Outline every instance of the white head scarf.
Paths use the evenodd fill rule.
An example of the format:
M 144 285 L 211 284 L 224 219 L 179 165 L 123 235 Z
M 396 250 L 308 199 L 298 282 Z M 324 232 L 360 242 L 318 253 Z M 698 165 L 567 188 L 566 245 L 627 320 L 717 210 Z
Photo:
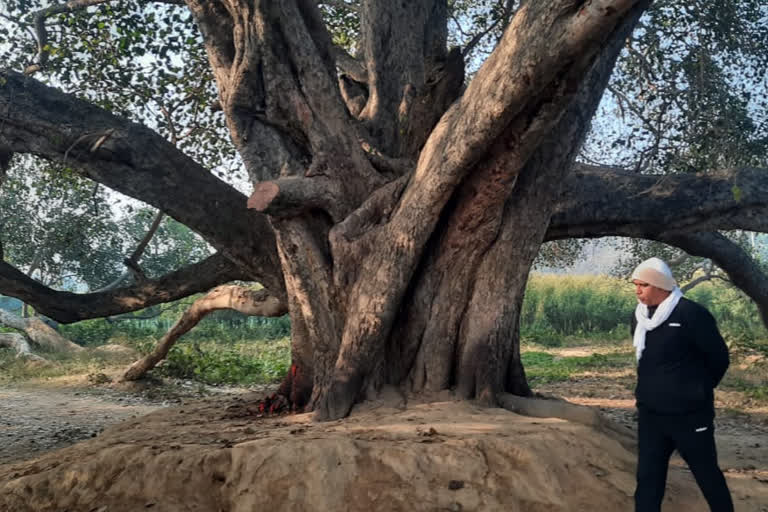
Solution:
M 636 350 L 636 357 L 639 362 L 645 347 L 646 333 L 656 328 L 666 321 L 683 296 L 682 292 L 678 287 L 667 264 L 659 258 L 650 258 L 639 265 L 632 274 L 632 279 L 642 281 L 662 289 L 671 291 L 670 295 L 659 304 L 652 318 L 648 317 L 648 306 L 639 302 L 635 311 L 635 316 L 637 323 L 633 337 L 633 344 Z
M 661 259 L 653 257 L 644 261 L 637 266 L 632 275 L 632 280 L 636 279 L 647 283 L 664 290 L 671 291 L 677 286 L 676 282 L 668 265 Z

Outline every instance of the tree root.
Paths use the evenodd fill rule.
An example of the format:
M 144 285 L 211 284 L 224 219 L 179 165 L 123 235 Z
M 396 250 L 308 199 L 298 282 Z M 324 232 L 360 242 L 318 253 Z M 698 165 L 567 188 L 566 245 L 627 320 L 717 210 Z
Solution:
M 276 392 L 254 403 L 238 403 L 227 407 L 224 415 L 224 419 L 259 418 L 289 414 L 292 412 L 292 407 L 288 398 L 284 395 Z
M 309 390 L 302 388 L 302 376 L 298 367 L 293 364 L 276 392 L 257 401 L 240 403 L 227 407 L 226 419 L 239 418 L 258 418 L 303 412 L 309 396 Z
M 23 318 L 8 311 L 0 310 L 0 324 L 18 330 L 23 331 L 25 336 L 36 346 L 53 352 L 76 353 L 84 350 L 82 347 L 63 337 L 54 329 L 46 324 L 40 319 L 35 317 L 29 318 Z
M 522 397 L 502 392 L 497 398 L 500 405 L 505 409 L 521 415 L 545 418 L 557 418 L 589 426 L 605 434 L 619 442 L 626 449 L 634 452 L 636 448 L 636 436 L 626 428 L 607 418 L 595 408 L 571 403 L 559 398 Z

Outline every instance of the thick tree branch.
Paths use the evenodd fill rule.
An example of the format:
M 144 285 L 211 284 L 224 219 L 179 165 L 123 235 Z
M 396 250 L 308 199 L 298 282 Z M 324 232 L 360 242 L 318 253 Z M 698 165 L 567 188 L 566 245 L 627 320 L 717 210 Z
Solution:
M 617 235 L 651 239 L 655 234 L 737 229 L 768 232 L 768 170 L 745 167 L 704 174 L 646 175 L 629 173 L 613 168 L 591 166 L 580 164 L 564 184 L 562 197 L 550 224 L 547 239 L 594 237 Z
M 483 162 L 462 185 L 462 192 L 472 185 L 465 200 L 467 206 L 464 224 L 473 228 L 458 231 L 458 243 L 469 242 L 471 248 L 492 242 L 479 265 L 462 261 L 456 273 L 463 267 L 476 268 L 476 277 L 464 284 L 464 288 L 472 288 L 471 299 L 462 314 L 460 337 L 456 342 L 462 349 L 462 356 L 455 371 L 457 393 L 493 404 L 498 393 L 505 389 L 528 396 L 531 392 L 525 379 L 519 351 L 519 320 L 526 279 L 545 233 L 563 182 L 588 132 L 589 127 L 627 36 L 632 32 L 638 20 L 650 2 L 643 0 L 634 7 L 610 35 L 608 42 L 559 121 L 527 161 L 518 176 L 511 194 L 501 195 L 503 208 L 488 215 L 488 210 L 494 211 L 483 199 L 493 197 L 499 171 L 511 165 L 519 165 L 516 152 L 502 150 Z M 488 353 L 505 354 L 500 360 L 483 367 L 477 365 L 477 354 Z M 503 217 L 499 232 L 491 231 L 492 237 L 483 241 L 474 234 L 487 228 Z M 474 228 L 475 218 L 488 216 L 478 228 Z M 455 291 L 445 297 L 456 296 Z M 449 283 L 458 281 L 454 276 Z M 491 204 L 500 203 L 497 198 Z
M 247 206 L 276 218 L 282 218 L 293 217 L 310 210 L 316 209 L 328 212 L 335 222 L 340 222 L 347 211 L 341 206 L 344 202 L 343 191 L 337 181 L 322 177 L 311 178 L 297 177 L 288 177 L 277 180 L 257 183 L 252 194 L 248 200 Z
M 633 2 L 615 2 L 608 15 L 593 13 L 593 7 L 561 22 L 550 19 L 557 6 L 546 6 L 547 12 L 528 12 L 534 4 L 527 4 L 517 13 L 502 43 L 482 67 L 462 98 L 448 111 L 434 131 L 421 154 L 417 169 L 401 202 L 398 214 L 405 218 L 410 217 L 408 228 L 402 231 L 421 230 L 430 233 L 439 213 L 450 196 L 446 191 L 453 189 L 502 134 L 515 147 L 519 168 L 540 141 L 540 135 L 557 120 L 562 110 L 552 105 L 566 106 L 600 46 L 600 36 L 610 34 L 610 29 Z M 559 52 L 554 53 L 526 43 L 529 39 L 550 46 L 553 41 L 560 41 Z M 510 70 L 523 70 L 519 76 L 510 77 Z M 611 2 L 595 2 L 607 9 Z M 417 218 L 422 228 L 410 226 Z M 411 217 L 405 212 L 418 212 Z M 547 58 L 533 58 L 542 54 Z
M 201 298 L 195 301 L 190 307 L 162 338 L 151 353 L 134 363 L 128 368 L 123 376 L 123 380 L 129 381 L 139 379 L 167 356 L 168 352 L 179 338 L 198 324 L 200 320 L 208 314 L 216 310 L 229 309 L 251 316 L 259 316 L 270 317 L 281 316 L 287 313 L 287 305 L 281 300 L 270 295 L 264 290 L 255 291 L 239 286 L 227 285 L 217 287 Z
M 447 32 L 447 2 L 443 0 L 424 0 L 409 2 L 392 2 L 377 0 L 363 0 L 360 19 L 361 33 L 360 50 L 367 64 L 367 77 L 364 81 L 368 87 L 367 103 L 360 116 L 378 149 L 391 156 L 405 156 L 407 138 L 405 134 L 411 119 L 419 116 L 410 112 L 412 105 L 420 101 L 429 77 L 429 66 L 445 61 Z M 417 149 L 423 145 L 425 135 L 420 134 Z M 443 107 L 437 117 L 445 112 Z M 438 118 L 433 118 L 430 128 Z M 448 103 L 454 100 L 455 94 Z
M 85 176 L 110 188 L 152 205 L 194 230 L 215 247 L 251 274 L 250 279 L 258 281 L 278 295 L 282 294 L 284 285 L 276 252 L 274 235 L 265 216 L 247 209 L 245 196 L 216 177 L 150 129 L 118 117 L 98 107 L 46 86 L 31 78 L 12 72 L 5 72 L 0 90 L 0 146 L 16 152 L 33 154 L 80 170 Z
M 127 287 L 101 292 L 79 294 L 53 290 L 30 278 L 7 263 L 0 262 L 0 293 L 17 298 L 31 305 L 39 312 L 59 322 L 68 323 L 91 318 L 96 318 L 139 310 L 156 304 L 168 302 L 210 289 L 215 286 L 234 280 L 250 280 L 248 275 L 221 254 L 216 254 L 200 262 L 184 267 L 163 277 Z
M 345 49 L 334 45 L 331 49 L 331 53 L 335 60 L 337 66 L 342 73 L 348 76 L 357 82 L 366 83 L 368 79 L 366 66 L 353 56 L 348 53 Z
M 742 229 L 768 233 L 768 172 L 762 169 L 740 168 L 711 174 L 650 176 L 631 174 L 611 168 L 579 165 L 566 181 L 563 196 L 546 234 L 546 240 L 583 237 L 622 236 L 655 240 L 677 247 L 692 255 L 710 259 L 727 274 L 731 281 L 755 301 L 760 311 L 763 322 L 768 328 L 768 278 L 758 264 L 738 245 L 712 230 Z
M 258 182 L 288 176 L 324 176 L 336 180 L 344 190 L 344 201 L 335 208 L 350 210 L 358 206 L 373 189 L 384 183 L 381 177 L 368 162 L 360 147 L 357 130 L 349 123 L 350 118 L 339 90 L 337 73 L 330 39 L 315 2 L 303 0 L 250 4 L 241 0 L 214 2 L 207 0 L 187 0 L 201 27 L 232 138 L 253 181 Z M 263 27 L 254 33 L 251 24 Z M 237 13 L 250 12 L 245 18 Z
M 654 239 L 679 248 L 694 256 L 704 257 L 711 260 L 727 274 L 733 284 L 749 296 L 757 305 L 764 325 L 768 328 L 768 277 L 755 260 L 745 251 L 735 243 L 719 233 L 707 232 L 698 233 L 660 234 Z

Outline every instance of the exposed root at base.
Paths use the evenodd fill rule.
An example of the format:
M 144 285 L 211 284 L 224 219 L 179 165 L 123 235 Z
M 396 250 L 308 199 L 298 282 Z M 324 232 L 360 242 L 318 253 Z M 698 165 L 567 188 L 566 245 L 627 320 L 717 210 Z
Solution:
M 294 364 L 275 393 L 269 395 L 254 403 L 242 403 L 234 405 L 228 407 L 224 419 L 253 417 L 257 418 L 282 415 L 293 413 L 302 412 L 305 406 L 307 391 L 301 388 L 301 380 L 302 374 L 298 367 Z
M 497 398 L 499 403 L 503 408 L 522 415 L 535 417 L 558 418 L 590 426 L 603 433 L 615 439 L 627 449 L 631 451 L 635 450 L 636 444 L 636 438 L 634 434 L 615 422 L 605 417 L 597 410 L 591 407 L 571 403 L 559 398 L 523 397 L 502 392 Z
M 227 407 L 222 419 L 255 418 L 259 418 L 277 416 L 290 414 L 294 412 L 292 408 L 289 400 L 286 396 L 279 393 L 274 393 L 256 402 L 246 403 L 238 403 Z

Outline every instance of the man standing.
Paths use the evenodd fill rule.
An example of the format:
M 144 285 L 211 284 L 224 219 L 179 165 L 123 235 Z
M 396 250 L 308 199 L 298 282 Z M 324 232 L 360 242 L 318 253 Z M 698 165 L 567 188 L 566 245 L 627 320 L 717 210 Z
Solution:
M 718 466 L 714 436 L 714 391 L 729 366 L 728 350 L 712 315 L 702 306 L 683 297 L 666 263 L 656 257 L 640 263 L 632 275 L 638 302 L 632 321 L 633 342 L 638 363 L 638 379 L 635 393 L 639 415 L 638 436 L 639 451 L 635 500 L 637 512 L 660 512 L 665 489 L 670 454 L 676 449 L 687 463 L 706 499 L 712 512 L 733 512 L 733 503 L 724 477 Z

